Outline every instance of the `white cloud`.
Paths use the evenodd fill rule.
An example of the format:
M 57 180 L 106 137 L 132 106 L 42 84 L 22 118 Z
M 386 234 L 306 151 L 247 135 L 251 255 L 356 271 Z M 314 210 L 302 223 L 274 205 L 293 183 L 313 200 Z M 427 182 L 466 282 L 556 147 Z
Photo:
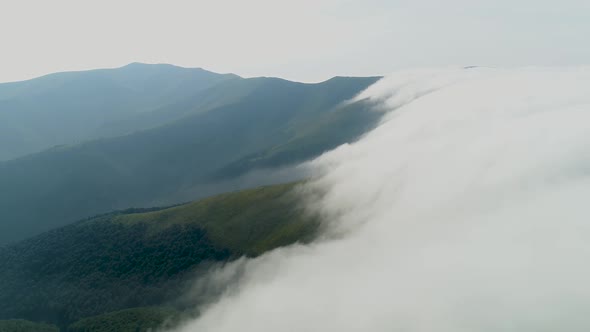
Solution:
M 477 68 L 395 73 L 364 92 L 393 110 L 379 127 L 355 144 L 343 146 L 311 163 L 320 177 L 303 191 L 324 193 L 311 205 L 325 216 L 331 231 L 340 234 L 309 245 L 282 249 L 245 263 L 245 272 L 240 282 L 196 320 L 188 323 L 178 331 L 405 331 L 409 332 L 512 331 L 588 331 L 590 322 L 585 310 L 590 306 L 590 267 L 590 229 L 587 199 L 590 195 L 590 68 L 509 70 Z

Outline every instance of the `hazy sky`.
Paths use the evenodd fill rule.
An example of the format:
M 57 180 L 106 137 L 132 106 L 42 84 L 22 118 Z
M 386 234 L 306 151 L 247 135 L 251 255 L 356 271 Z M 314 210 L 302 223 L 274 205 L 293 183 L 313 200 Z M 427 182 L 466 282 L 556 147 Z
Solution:
M 58 71 L 120 66 L 130 62 L 169 63 L 191 67 L 200 67 L 219 72 L 233 72 L 243 76 L 276 76 L 303 81 L 318 81 L 337 75 L 361 75 L 384 74 L 399 68 L 448 65 L 570 65 L 590 63 L 590 0 L 545 1 L 541 0 L 389 0 L 300 0 L 294 1 L 264 0 L 232 1 L 224 0 L 162 1 L 108 0 L 94 1 L 72 0 L 0 0 L 0 82 L 20 80 Z

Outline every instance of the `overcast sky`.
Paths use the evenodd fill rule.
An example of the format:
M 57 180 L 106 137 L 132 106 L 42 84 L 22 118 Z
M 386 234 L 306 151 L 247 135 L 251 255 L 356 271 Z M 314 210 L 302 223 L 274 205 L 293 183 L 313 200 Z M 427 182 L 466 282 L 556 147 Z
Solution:
M 389 0 L 299 0 L 295 1 L 263 0 L 234 1 L 222 0 L 171 0 L 165 1 L 105 0 L 95 1 L 73 0 L 0 0 L 0 82 L 20 80 L 58 71 L 122 66 L 130 62 L 169 63 L 190 67 L 200 67 L 219 72 L 233 72 L 243 76 L 276 76 L 299 81 L 320 81 L 335 75 L 366 75 L 385 74 L 399 68 L 450 65 L 522 66 L 527 65 L 573 65 L 590 63 L 590 0 L 547 1 L 543 0 Z

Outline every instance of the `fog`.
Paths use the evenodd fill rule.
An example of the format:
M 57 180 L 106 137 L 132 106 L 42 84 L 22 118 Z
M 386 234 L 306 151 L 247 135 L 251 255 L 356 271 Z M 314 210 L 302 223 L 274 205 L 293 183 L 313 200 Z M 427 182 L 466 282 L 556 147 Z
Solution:
M 212 273 L 207 283 L 225 283 L 239 270 L 239 281 L 231 281 L 222 297 L 207 306 L 199 318 L 185 323 L 177 331 L 442 331 L 589 331 L 590 319 L 586 313 L 590 305 L 590 215 L 587 202 L 590 195 L 590 68 L 529 68 L 508 70 L 489 68 L 448 68 L 444 69 L 403 71 L 391 74 L 357 97 L 374 101 L 375 111 L 388 112 L 381 125 L 354 144 L 341 146 L 306 165 L 316 178 L 298 189 L 311 212 L 322 214 L 327 231 L 315 243 L 279 249 L 256 259 L 241 261 Z

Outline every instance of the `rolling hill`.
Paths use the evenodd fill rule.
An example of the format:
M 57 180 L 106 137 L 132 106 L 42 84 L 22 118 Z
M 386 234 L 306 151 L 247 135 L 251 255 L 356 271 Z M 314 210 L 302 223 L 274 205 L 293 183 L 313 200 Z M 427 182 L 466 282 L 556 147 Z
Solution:
M 198 277 L 212 265 L 225 263 L 243 256 L 256 256 L 275 248 L 313 239 L 319 223 L 318 219 L 305 212 L 293 190 L 297 182 L 223 194 L 190 203 L 162 209 L 134 209 L 106 214 L 74 223 L 0 249 L 0 261 L 4 262 L 0 274 L 0 319 L 24 319 L 55 324 L 63 328 L 83 318 L 136 307 L 171 305 L 181 310 L 188 305 L 192 307 L 195 302 L 178 301 Z M 94 322 L 90 320 L 79 324 L 75 331 L 82 331 L 80 326 Z

